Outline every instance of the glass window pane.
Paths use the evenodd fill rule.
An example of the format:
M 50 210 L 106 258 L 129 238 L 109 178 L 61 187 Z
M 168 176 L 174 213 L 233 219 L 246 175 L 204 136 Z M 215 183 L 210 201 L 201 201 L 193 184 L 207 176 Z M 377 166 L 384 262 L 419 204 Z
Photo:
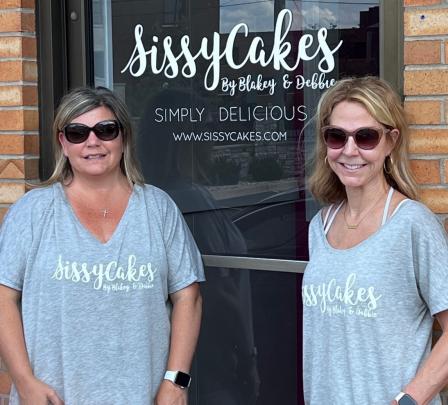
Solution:
M 97 85 L 106 85 L 119 93 L 130 109 L 138 138 L 138 152 L 147 181 L 166 190 L 180 206 L 201 246 L 202 253 L 258 256 L 293 259 L 307 259 L 307 225 L 318 207 L 304 188 L 315 137 L 312 120 L 319 97 L 339 77 L 379 73 L 379 1 L 353 0 L 314 1 L 304 0 L 180 0 L 161 1 L 125 0 L 95 0 L 93 4 L 94 26 L 95 79 Z M 211 227 L 219 234 L 218 240 L 209 241 Z

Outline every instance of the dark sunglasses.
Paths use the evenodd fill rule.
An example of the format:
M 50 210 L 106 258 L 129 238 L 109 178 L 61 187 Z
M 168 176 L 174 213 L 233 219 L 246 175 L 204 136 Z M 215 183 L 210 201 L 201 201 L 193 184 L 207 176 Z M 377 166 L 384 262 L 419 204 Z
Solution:
M 92 127 L 79 123 L 71 123 L 66 125 L 62 130 L 68 142 L 72 143 L 77 144 L 85 142 L 88 138 L 91 131 L 93 131 L 98 139 L 105 141 L 110 141 L 114 139 L 119 135 L 120 127 L 119 123 L 115 120 L 105 120 L 98 123 Z
M 380 142 L 382 134 L 390 132 L 392 129 L 387 129 L 368 127 L 363 127 L 351 132 L 339 127 L 333 126 L 326 126 L 322 128 L 322 132 L 325 143 L 330 149 L 339 149 L 344 147 L 347 142 L 349 137 L 352 136 L 358 148 L 365 150 L 370 150 L 375 148 Z

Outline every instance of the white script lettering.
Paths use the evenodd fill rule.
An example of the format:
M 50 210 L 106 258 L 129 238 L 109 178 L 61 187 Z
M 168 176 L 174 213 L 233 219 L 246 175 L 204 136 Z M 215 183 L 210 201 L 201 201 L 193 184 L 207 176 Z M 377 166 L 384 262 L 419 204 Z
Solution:
M 220 33 L 214 32 L 212 38 L 203 37 L 200 43 L 199 50 L 195 53 L 190 50 L 190 38 L 185 34 L 180 41 L 180 50 L 178 54 L 174 54 L 172 37 L 168 36 L 164 38 L 160 45 L 158 36 L 153 36 L 153 45 L 147 51 L 142 41 L 143 26 L 139 24 L 135 26 L 134 32 L 135 46 L 127 64 L 121 71 L 122 74 L 128 71 L 133 77 L 140 77 L 146 70 L 149 56 L 149 62 L 153 75 L 162 73 L 168 78 L 178 77 L 179 72 L 186 78 L 192 78 L 197 73 L 196 59 L 201 58 L 209 62 L 204 79 L 204 85 L 207 90 L 215 90 L 220 83 L 222 60 L 225 60 L 230 68 L 236 70 L 242 69 L 247 63 L 256 64 L 265 67 L 271 64 L 274 69 L 278 71 L 282 69 L 291 72 L 296 70 L 302 60 L 307 61 L 313 60 L 322 54 L 317 67 L 321 73 L 329 73 L 334 69 L 335 65 L 334 55 L 343 43 L 342 39 L 333 49 L 328 45 L 327 40 L 328 33 L 326 28 L 321 28 L 317 33 L 317 46 L 314 44 L 315 40 L 311 34 L 303 34 L 297 43 L 297 55 L 293 64 L 287 61 L 293 50 L 293 45 L 286 39 L 291 28 L 293 20 L 292 13 L 289 9 L 282 9 L 278 15 L 275 26 L 273 44 L 270 52 L 266 50 L 262 38 L 255 36 L 251 41 L 247 54 L 243 55 L 241 63 L 236 63 L 233 56 L 237 34 L 243 35 L 246 39 L 250 33 L 247 25 L 243 23 L 235 25 L 229 34 L 222 52 Z

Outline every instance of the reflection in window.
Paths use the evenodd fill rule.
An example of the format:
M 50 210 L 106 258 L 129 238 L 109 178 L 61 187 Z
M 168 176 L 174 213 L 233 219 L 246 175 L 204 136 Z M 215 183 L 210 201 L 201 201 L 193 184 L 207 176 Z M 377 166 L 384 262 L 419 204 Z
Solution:
M 164 0 L 164 12 L 163 16 L 164 20 L 164 26 L 174 26 L 178 24 L 179 20 L 179 14 L 181 3 L 182 0 Z
M 336 0 L 332 2 L 315 0 L 317 1 L 286 0 L 285 7 L 289 9 L 293 12 L 293 25 L 292 30 L 314 30 L 323 27 L 330 29 L 340 29 L 357 28 L 362 25 L 363 16 L 370 11 L 370 9 L 378 5 L 378 1 L 366 0 L 346 0 L 342 1 Z
M 95 78 L 95 86 L 104 86 L 113 89 L 113 65 L 112 40 L 111 17 L 111 0 L 94 0 L 92 4 L 93 28 L 94 50 Z
M 249 32 L 264 32 L 273 31 L 274 25 L 274 10 L 275 0 L 256 1 L 252 0 L 219 0 L 220 14 L 220 33 L 229 33 L 234 26 L 240 23 L 245 23 L 249 28 Z

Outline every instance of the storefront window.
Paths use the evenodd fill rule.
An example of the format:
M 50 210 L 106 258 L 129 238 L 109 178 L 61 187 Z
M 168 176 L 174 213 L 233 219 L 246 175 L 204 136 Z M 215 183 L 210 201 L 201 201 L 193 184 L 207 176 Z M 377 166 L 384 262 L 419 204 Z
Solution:
M 309 221 L 318 208 L 304 186 L 315 141 L 313 117 L 321 93 L 345 76 L 380 75 L 379 47 L 380 1 L 352 0 L 125 0 L 93 0 L 94 77 L 96 85 L 105 85 L 118 93 L 129 107 L 138 138 L 137 147 L 146 180 L 168 192 L 182 210 L 202 253 L 212 255 L 261 257 L 275 259 L 307 260 L 307 232 Z M 195 405 L 270 405 L 274 403 L 296 405 L 301 403 L 301 366 L 300 275 L 229 268 L 207 268 L 208 281 L 202 288 L 204 299 L 204 318 L 195 366 L 196 385 L 189 391 Z
M 244 244 L 210 241 L 202 246 L 203 253 L 258 256 L 292 259 L 306 259 L 306 231 L 309 219 L 316 212 L 316 206 L 305 190 L 305 179 L 314 139 L 312 119 L 320 94 L 342 76 L 379 74 L 379 1 L 352 0 L 336 1 L 283 1 L 199 0 L 147 1 L 95 0 L 93 4 L 95 85 L 106 85 L 119 93 L 130 107 L 138 137 L 138 150 L 146 180 L 168 191 L 182 209 L 198 239 L 208 239 L 210 226 L 215 227 L 226 233 L 240 233 Z

